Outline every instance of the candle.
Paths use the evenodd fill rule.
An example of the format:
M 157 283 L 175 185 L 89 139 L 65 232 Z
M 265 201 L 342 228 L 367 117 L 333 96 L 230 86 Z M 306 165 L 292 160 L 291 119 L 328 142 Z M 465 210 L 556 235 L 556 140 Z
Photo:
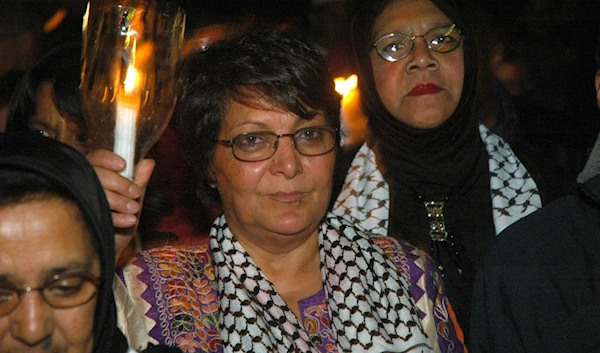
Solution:
M 133 181 L 133 172 L 136 144 L 136 133 L 140 102 L 139 92 L 136 92 L 138 74 L 133 66 L 129 65 L 127 71 L 122 91 L 117 97 L 116 108 L 116 117 L 114 135 L 114 146 L 113 151 L 126 160 L 126 167 L 120 174 Z
M 350 75 L 347 79 L 340 77 L 335 79 L 335 90 L 342 95 L 340 118 L 342 126 L 346 135 L 344 139 L 343 146 L 350 148 L 364 142 L 367 122 L 367 119 L 362 110 L 360 100 L 360 94 L 357 85 L 357 75 Z

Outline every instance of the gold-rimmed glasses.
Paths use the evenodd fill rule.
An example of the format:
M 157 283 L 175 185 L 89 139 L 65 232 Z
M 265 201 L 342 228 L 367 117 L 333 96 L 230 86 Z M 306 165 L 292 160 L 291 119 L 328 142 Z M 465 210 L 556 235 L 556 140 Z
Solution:
M 373 48 L 377 51 L 378 55 L 385 60 L 392 62 L 400 60 L 408 56 L 412 51 L 414 47 L 414 40 L 420 37 L 424 39 L 428 48 L 433 51 L 442 53 L 446 53 L 455 49 L 460 45 L 461 39 L 461 31 L 457 29 L 455 24 L 431 28 L 425 35 L 415 36 L 411 36 L 398 32 L 389 33 L 381 37 L 373 43 Z

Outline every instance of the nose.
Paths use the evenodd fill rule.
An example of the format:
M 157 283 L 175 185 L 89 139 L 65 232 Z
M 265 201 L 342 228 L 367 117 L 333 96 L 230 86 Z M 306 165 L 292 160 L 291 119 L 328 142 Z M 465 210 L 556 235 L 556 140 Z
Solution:
M 408 60 L 406 68 L 407 72 L 413 72 L 421 70 L 437 70 L 439 67 L 439 63 L 433 51 L 428 47 L 424 37 L 416 37 L 413 41 L 413 50 L 409 53 Z
M 32 347 L 42 344 L 52 335 L 53 327 L 53 310 L 43 299 L 40 293 L 36 291 L 23 294 L 17 307 L 14 311 L 10 313 L 10 330 L 13 337 L 25 344 Z
M 294 145 L 293 140 L 291 136 L 284 136 L 279 138 L 276 152 L 271 159 L 271 172 L 274 174 L 280 173 L 289 179 L 302 172 L 302 168 L 301 155 Z

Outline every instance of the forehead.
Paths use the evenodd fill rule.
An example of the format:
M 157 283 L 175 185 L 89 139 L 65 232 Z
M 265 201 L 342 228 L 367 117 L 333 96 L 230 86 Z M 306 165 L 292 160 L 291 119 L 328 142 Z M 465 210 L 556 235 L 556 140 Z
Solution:
M 227 109 L 223 120 L 221 130 L 224 131 L 247 127 L 253 130 L 259 129 L 270 130 L 279 133 L 287 133 L 291 131 L 285 130 L 283 132 L 272 130 L 278 127 L 295 129 L 310 122 L 312 125 L 325 123 L 325 118 L 323 114 L 317 114 L 311 120 L 303 119 L 282 107 L 278 107 L 261 99 L 257 99 L 249 105 L 241 103 L 233 99 Z
M 451 21 L 434 3 L 428 0 L 396 0 L 387 5 L 381 13 L 377 17 L 374 23 L 371 35 L 376 38 L 382 35 L 398 31 L 408 34 L 416 34 L 421 35 L 431 28 L 443 25 L 449 25 Z
M 0 248 L 3 254 L 0 258 L 0 278 L 13 278 L 18 281 L 37 282 L 45 280 L 48 276 L 70 270 L 90 270 L 98 260 L 90 241 L 88 233 L 77 206 L 72 202 L 56 197 L 29 200 L 19 203 L 0 207 Z
M 36 94 L 36 107 L 34 115 L 38 120 L 56 123 L 58 120 L 63 121 L 69 125 L 73 129 L 84 129 L 84 122 L 76 117 L 64 116 L 59 112 L 55 102 L 55 92 L 53 83 L 49 82 L 42 82 L 37 89 Z

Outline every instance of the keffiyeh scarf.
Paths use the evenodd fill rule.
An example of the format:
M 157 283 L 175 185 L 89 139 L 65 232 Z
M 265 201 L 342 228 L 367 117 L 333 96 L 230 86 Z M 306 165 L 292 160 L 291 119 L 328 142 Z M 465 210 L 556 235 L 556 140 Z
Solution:
M 408 291 L 409 285 L 385 253 L 365 234 L 356 230 L 349 222 L 329 214 L 319 229 L 319 248 L 321 259 L 321 271 L 333 328 L 340 352 L 431 352 L 431 346 L 421 325 L 415 304 Z M 270 281 L 266 278 L 228 228 L 225 216 L 220 216 L 213 224 L 210 243 L 214 258 L 220 301 L 220 323 L 222 338 L 228 352 L 309 352 L 313 350 L 309 335 Z
M 511 224 L 542 207 L 541 198 L 533 179 L 507 143 L 484 126 L 479 124 L 479 132 L 489 156 L 490 186 L 490 196 L 492 200 L 492 209 L 495 231 L 497 235 Z M 386 235 L 389 223 L 390 196 L 389 187 L 377 166 L 376 158 L 374 153 L 365 143 L 357 153 L 351 165 L 345 180 L 344 185 L 333 207 L 333 213 L 352 220 L 354 224 L 370 233 L 380 235 Z

